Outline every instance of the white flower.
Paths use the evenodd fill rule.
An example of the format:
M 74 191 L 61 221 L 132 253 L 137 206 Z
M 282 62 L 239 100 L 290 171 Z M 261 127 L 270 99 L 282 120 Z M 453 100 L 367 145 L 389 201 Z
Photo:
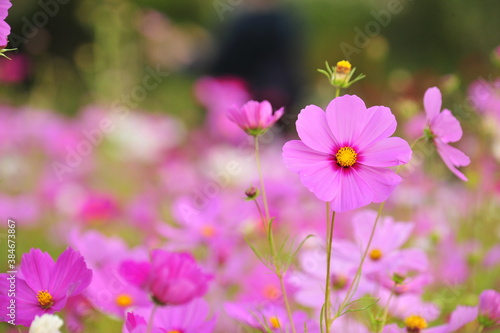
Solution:
M 62 319 L 56 315 L 50 314 L 43 314 L 41 317 L 37 315 L 32 322 L 28 333 L 61 333 L 59 329 L 61 328 L 64 323 Z

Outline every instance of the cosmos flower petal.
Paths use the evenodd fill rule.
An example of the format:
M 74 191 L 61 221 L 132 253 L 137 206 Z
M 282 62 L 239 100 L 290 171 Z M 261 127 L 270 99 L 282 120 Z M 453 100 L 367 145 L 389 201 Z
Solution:
M 345 95 L 333 99 L 327 107 L 326 112 L 326 118 L 332 132 L 338 143 L 342 146 L 352 146 L 357 144 L 356 140 L 364 128 L 367 120 L 367 111 L 366 106 L 362 99 L 354 95 Z
M 468 156 L 458 149 L 440 141 L 439 138 L 435 140 L 437 150 L 447 167 L 459 178 L 464 181 L 468 180 L 466 176 L 461 172 L 456 167 L 466 166 L 470 164 L 470 159 Z
M 455 142 L 461 139 L 463 132 L 460 124 L 458 120 L 452 115 L 451 111 L 445 109 L 435 117 L 431 123 L 432 132 L 442 141 L 446 143 Z
M 285 165 L 291 170 L 295 172 L 299 172 L 305 168 L 307 168 L 311 165 L 319 162 L 323 162 L 330 159 L 330 155 L 316 151 L 312 149 L 305 145 L 302 141 L 297 140 L 293 140 L 286 143 L 283 148 L 283 153 L 282 153 Z
M 59 257 L 51 273 L 51 279 L 48 290 L 52 292 L 54 298 L 64 295 L 70 296 L 79 294 L 88 287 L 92 279 L 92 271 L 88 269 L 84 260 L 80 253 L 68 247 Z
M 365 166 L 362 168 L 358 168 L 357 171 L 362 178 L 367 182 L 371 189 L 373 193 L 373 201 L 378 203 L 387 200 L 394 190 L 397 185 L 401 182 L 402 178 L 393 171 L 389 169 L 372 167 Z
M 473 321 L 477 318 L 478 314 L 478 307 L 462 306 L 458 306 L 452 313 L 448 325 L 449 332 L 454 332 L 469 323 Z
M 378 142 L 371 146 L 365 149 L 359 153 L 359 163 L 369 166 L 378 167 L 386 167 L 395 166 L 408 163 L 412 156 L 412 152 L 408 143 L 403 139 L 396 137 L 390 137 Z
M 424 105 L 427 119 L 431 122 L 441 111 L 442 100 L 442 96 L 440 90 L 436 87 L 432 87 L 426 90 L 424 97 Z
M 395 132 L 397 124 L 396 119 L 389 108 L 382 106 L 374 106 L 366 110 L 366 114 L 364 117 L 367 119 L 364 127 L 356 142 L 358 149 L 362 150 L 362 149 L 390 136 Z M 365 125 L 369 123 L 369 127 Z
M 346 170 L 341 169 L 339 173 L 340 183 L 340 188 L 336 194 L 335 198 L 331 202 L 332 209 L 337 212 L 342 212 L 352 210 L 356 208 L 364 206 L 370 203 L 373 199 L 373 193 L 371 188 L 358 172 L 352 168 Z
M 302 109 L 298 117 L 296 124 L 298 135 L 305 145 L 319 152 L 331 154 L 335 145 L 337 144 L 326 120 L 325 112 L 320 108 L 314 105 L 309 105 Z
M 30 287 L 32 289 L 36 291 L 45 290 L 49 288 L 49 282 L 51 278 L 50 274 L 55 264 L 53 260 L 48 253 L 40 251 L 42 250 L 35 248 L 30 250 L 31 251 L 23 255 L 21 263 L 21 277 L 24 278 Z

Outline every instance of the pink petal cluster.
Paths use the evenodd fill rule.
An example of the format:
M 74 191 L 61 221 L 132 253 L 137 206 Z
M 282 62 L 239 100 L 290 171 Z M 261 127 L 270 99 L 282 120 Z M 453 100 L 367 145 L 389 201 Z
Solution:
M 375 106 L 367 109 L 362 99 L 354 95 L 346 95 L 333 99 L 324 112 L 319 106 L 309 105 L 300 112 L 296 125 L 300 139 L 287 142 L 283 148 L 283 156 L 286 166 L 291 170 L 298 173 L 303 184 L 322 201 L 330 202 L 334 211 L 340 212 L 347 211 L 367 205 L 372 202 L 384 202 L 401 181 L 401 177 L 388 168 L 406 163 L 410 160 L 412 152 L 407 142 L 397 137 L 389 137 L 395 132 L 397 123 L 389 108 L 382 106 Z
M 255 136 L 263 133 L 266 131 L 278 121 L 284 113 L 284 108 L 277 109 L 273 114 L 273 110 L 271 104 L 265 100 L 261 102 L 251 100 L 244 104 L 241 108 L 233 107 L 227 111 L 227 117 L 247 133 Z
M 144 289 L 149 292 L 155 302 L 162 305 L 178 305 L 187 303 L 195 298 L 203 296 L 208 291 L 208 283 L 212 276 L 204 273 L 191 255 L 184 253 L 172 253 L 159 249 L 151 251 L 151 262 L 146 262 L 126 261 L 121 264 L 121 274 L 127 281 Z
M 479 299 L 479 317 L 480 322 L 482 321 L 485 326 L 492 326 L 500 324 L 500 293 L 494 290 L 486 290 L 481 293 Z
M 31 249 L 29 253 L 23 255 L 21 264 L 17 275 L 7 274 L 0 274 L 0 308 L 0 321 L 7 321 L 11 320 L 9 307 L 14 299 L 15 301 L 15 324 L 29 326 L 36 316 L 41 316 L 46 313 L 50 314 L 63 310 L 69 298 L 81 293 L 90 285 L 92 278 L 92 271 L 88 269 L 83 257 L 75 250 L 69 248 L 61 254 L 55 263 L 49 254 L 38 249 Z M 3 293 L 9 289 L 13 280 L 15 284 L 15 299 Z
M 448 168 L 458 177 L 462 180 L 467 181 L 467 177 L 456 168 L 466 166 L 470 164 L 470 158 L 461 151 L 449 145 L 449 143 L 456 142 L 461 139 L 463 133 L 459 122 L 448 109 L 444 109 L 441 113 L 442 97 L 440 90 L 436 87 L 432 87 L 427 90 L 424 96 L 424 104 L 428 126 L 434 143 L 439 154 Z
M 5 22 L 5 20 L 8 15 L 8 10 L 11 6 L 11 4 L 10 0 L 0 0 L 0 49 L 6 48 L 4 47 L 7 46 L 8 41 L 8 37 L 11 31 L 11 29 L 9 25 Z

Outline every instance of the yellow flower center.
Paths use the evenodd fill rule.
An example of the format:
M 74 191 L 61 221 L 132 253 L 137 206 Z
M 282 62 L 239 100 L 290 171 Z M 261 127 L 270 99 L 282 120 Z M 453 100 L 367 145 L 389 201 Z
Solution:
M 425 319 L 420 316 L 416 315 L 412 315 L 412 316 L 407 317 L 404 322 L 407 330 L 407 332 L 414 333 L 419 333 L 420 331 L 421 330 L 426 328 L 427 327 L 427 323 Z
M 373 249 L 370 253 L 369 255 L 371 260 L 375 261 L 378 261 L 383 255 L 382 251 L 379 249 Z
M 280 323 L 278 318 L 274 316 L 273 316 L 269 318 L 270 328 L 274 329 L 281 328 Z
M 264 289 L 263 293 L 266 298 L 269 299 L 273 300 L 278 298 L 280 296 L 280 292 L 279 289 L 274 286 L 270 285 L 268 285 L 264 287 Z
M 121 294 L 116 297 L 116 304 L 121 307 L 128 307 L 133 304 L 133 299 L 130 295 L 126 294 Z
M 335 156 L 336 158 L 337 164 L 345 168 L 353 166 L 356 162 L 357 158 L 357 154 L 353 148 L 349 147 L 341 147 L 337 152 Z
M 40 306 L 44 309 L 48 309 L 52 307 L 54 303 L 54 301 L 52 295 L 46 290 L 42 290 L 37 293 L 37 299 L 39 303 Z
M 214 236 L 215 234 L 215 229 L 213 226 L 209 225 L 205 225 L 201 227 L 201 234 L 205 237 L 210 238 Z
M 169 333 L 183 333 L 177 330 L 173 330 L 168 332 Z
M 343 60 L 338 62 L 335 68 L 336 72 L 340 74 L 349 74 L 351 71 L 352 66 L 349 61 Z

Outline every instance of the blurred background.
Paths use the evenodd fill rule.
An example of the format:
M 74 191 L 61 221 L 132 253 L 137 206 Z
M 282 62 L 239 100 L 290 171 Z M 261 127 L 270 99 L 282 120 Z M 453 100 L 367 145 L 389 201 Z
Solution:
M 202 75 L 237 76 L 246 80 L 255 99 L 271 99 L 275 108 L 286 105 L 289 112 L 297 113 L 305 103 L 326 103 L 332 95 L 326 79 L 315 70 L 323 67 L 326 59 L 332 64 L 346 58 L 367 78 L 354 86 L 350 93 L 362 94 L 370 106 L 388 99 L 394 103 L 406 98 L 420 98 L 427 86 L 440 84 L 451 90 L 464 91 L 467 84 L 480 77 L 487 79 L 492 75 L 491 53 L 500 42 L 499 1 L 483 0 L 480 4 L 464 0 L 449 1 L 369 0 L 344 1 L 326 0 L 307 1 L 241 0 L 187 0 L 182 2 L 151 0 L 24 0 L 12 4 L 7 21 L 12 27 L 9 46 L 19 50 L 11 53 L 13 60 L 0 59 L 1 102 L 51 109 L 70 116 L 76 114 L 81 106 L 94 103 L 109 104 L 127 94 L 141 82 L 149 67 L 170 73 L 167 78 L 138 103 L 137 108 L 179 115 L 189 124 L 196 124 L 203 120 L 203 113 L 193 97 L 193 82 Z
M 457 304 L 474 304 L 480 291 L 493 286 L 498 290 L 499 248 L 500 138 L 500 34 L 500 1 L 336 0 L 183 0 L 13 0 L 6 20 L 12 28 L 8 48 L 18 48 L 0 61 L 0 218 L 18 220 L 17 262 L 31 247 L 39 247 L 55 257 L 68 245 L 80 248 L 83 230 L 98 230 L 108 236 L 119 236 L 131 246 L 157 247 L 162 244 L 193 253 L 219 277 L 211 297 L 215 310 L 221 301 L 234 296 L 240 276 L 227 276 L 236 253 L 250 255 L 244 235 L 259 240 L 260 221 L 255 211 L 242 200 L 244 187 L 257 184 L 252 162 L 248 162 L 254 151 L 245 134 L 224 116 L 228 106 L 252 99 L 271 101 L 274 109 L 285 106 L 289 137 L 295 134 L 295 116 L 306 104 L 326 105 L 336 93 L 318 69 L 345 59 L 367 77 L 341 93 L 361 95 L 368 106 L 388 105 L 399 120 L 398 135 L 410 141 L 421 135 L 424 125 L 422 99 L 427 87 L 438 86 L 443 93 L 443 107 L 451 109 L 463 126 L 465 136 L 457 146 L 471 156 L 472 164 L 464 170 L 470 182 L 460 184 L 431 149 L 416 152 L 413 177 L 394 198 L 399 208 L 390 213 L 405 222 L 435 212 L 438 218 L 422 217 L 420 242 L 434 246 L 440 241 L 451 249 L 436 260 L 437 282 L 458 277 L 454 270 L 442 268 L 441 262 L 464 271 L 457 283 L 468 284 L 466 290 L 443 310 L 442 320 Z M 324 208 L 281 164 L 282 141 L 274 139 L 264 156 L 273 190 L 271 196 L 287 222 L 286 229 L 322 233 Z M 90 321 L 88 332 L 120 331 L 122 323 L 97 316 Z M 186 201 L 209 218 L 192 225 L 176 209 Z M 225 177 L 223 173 L 234 160 L 240 162 L 241 173 Z M 339 238 L 350 233 L 349 215 L 340 224 Z M 490 252 L 492 270 L 486 271 L 482 260 Z M 255 262 L 237 259 L 250 272 Z M 449 222 L 439 224 L 443 210 L 449 215 Z M 440 284 L 429 291 L 429 299 L 441 288 Z

